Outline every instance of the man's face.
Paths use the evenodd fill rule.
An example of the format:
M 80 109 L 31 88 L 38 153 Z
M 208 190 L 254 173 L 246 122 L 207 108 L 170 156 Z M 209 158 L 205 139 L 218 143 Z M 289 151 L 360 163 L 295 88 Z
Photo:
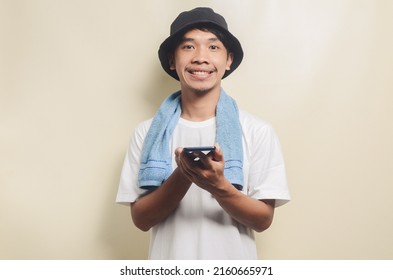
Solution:
M 227 50 L 221 41 L 213 33 L 196 29 L 186 32 L 182 41 L 175 50 L 173 59 L 171 59 L 170 64 L 171 69 L 177 72 L 181 84 L 182 90 L 189 90 L 200 93 L 206 93 L 221 86 L 221 80 L 227 69 L 228 71 L 233 59 L 232 53 L 228 54 Z

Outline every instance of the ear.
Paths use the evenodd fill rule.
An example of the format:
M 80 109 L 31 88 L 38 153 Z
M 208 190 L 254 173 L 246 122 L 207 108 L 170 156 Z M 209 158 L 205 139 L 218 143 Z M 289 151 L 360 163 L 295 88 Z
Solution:
M 176 70 L 175 63 L 174 55 L 173 54 L 169 54 L 168 57 L 170 70 Z
M 230 70 L 230 67 L 233 61 L 233 58 L 234 56 L 232 52 L 230 52 L 229 54 L 228 52 L 227 61 L 226 70 Z

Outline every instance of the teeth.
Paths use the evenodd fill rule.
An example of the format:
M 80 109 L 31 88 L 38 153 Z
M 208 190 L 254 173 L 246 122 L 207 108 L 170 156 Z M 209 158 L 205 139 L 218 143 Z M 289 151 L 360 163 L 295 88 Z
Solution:
M 202 75 L 200 76 L 204 75 L 208 75 L 209 73 L 210 72 L 200 71 L 193 71 L 192 74 L 197 75 Z

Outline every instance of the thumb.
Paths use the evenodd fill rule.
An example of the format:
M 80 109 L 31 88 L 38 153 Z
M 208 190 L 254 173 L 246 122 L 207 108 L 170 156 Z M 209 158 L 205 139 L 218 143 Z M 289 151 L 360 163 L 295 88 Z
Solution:
M 215 149 L 213 155 L 213 160 L 216 161 L 224 161 L 224 156 L 221 148 L 220 147 L 218 143 L 215 144 Z

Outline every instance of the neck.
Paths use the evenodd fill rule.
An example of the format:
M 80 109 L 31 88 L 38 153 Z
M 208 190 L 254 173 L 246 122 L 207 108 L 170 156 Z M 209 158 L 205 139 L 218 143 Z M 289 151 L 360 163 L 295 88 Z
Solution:
M 216 112 L 216 108 L 220 95 L 221 90 L 219 87 L 218 90 L 213 91 L 204 93 L 187 92 L 182 90 L 181 101 L 182 110 L 181 117 L 188 120 L 193 121 L 204 121 L 211 118 L 215 116 Z

